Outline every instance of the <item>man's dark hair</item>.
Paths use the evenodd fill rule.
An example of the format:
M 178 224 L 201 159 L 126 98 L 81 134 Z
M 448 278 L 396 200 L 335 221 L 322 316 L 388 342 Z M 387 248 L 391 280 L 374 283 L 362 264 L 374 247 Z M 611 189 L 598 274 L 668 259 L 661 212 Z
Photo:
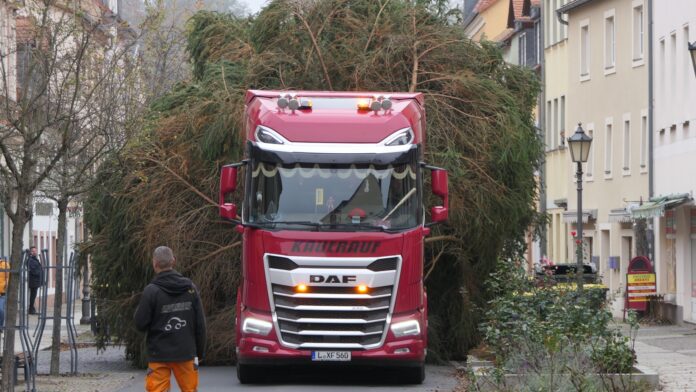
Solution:
M 31 247 L 30 245 L 30 250 L 35 249 L 37 249 L 37 247 L 33 245 Z

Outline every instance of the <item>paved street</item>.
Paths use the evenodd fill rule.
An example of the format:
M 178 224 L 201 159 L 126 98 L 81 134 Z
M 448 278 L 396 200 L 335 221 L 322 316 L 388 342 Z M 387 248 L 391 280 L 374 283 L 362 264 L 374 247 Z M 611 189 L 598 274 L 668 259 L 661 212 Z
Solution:
M 374 369 L 355 371 L 323 371 L 319 374 L 308 372 L 275 372 L 269 375 L 268 382 L 262 385 L 240 385 L 236 377 L 234 367 L 201 367 L 199 392 L 236 391 L 262 391 L 305 392 L 312 389 L 324 389 L 328 387 L 333 391 L 350 391 L 359 388 L 374 391 L 395 391 L 399 390 L 414 391 L 452 391 L 457 385 L 453 367 L 429 366 L 427 370 L 426 381 L 421 385 L 399 385 L 398 375 L 389 374 L 384 378 L 385 371 L 378 369 Z M 116 391 L 119 392 L 142 392 L 144 371 L 127 387 Z M 172 392 L 179 392 L 174 382 Z
M 643 326 L 639 329 L 635 347 L 639 364 L 646 366 L 655 370 L 659 373 L 660 382 L 664 391 L 696 391 L 696 326 L 691 325 L 686 327 L 672 326 Z

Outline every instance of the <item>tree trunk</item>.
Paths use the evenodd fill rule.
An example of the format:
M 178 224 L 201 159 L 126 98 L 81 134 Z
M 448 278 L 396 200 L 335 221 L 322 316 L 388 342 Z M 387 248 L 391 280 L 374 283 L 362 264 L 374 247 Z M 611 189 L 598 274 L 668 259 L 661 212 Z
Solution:
M 634 235 L 636 243 L 636 255 L 649 257 L 649 246 L 647 236 L 647 220 L 644 218 L 640 219 L 636 219 L 634 226 Z
M 12 270 L 6 292 L 6 303 L 5 314 L 6 314 L 3 358 L 2 365 L 2 382 L 0 390 L 10 392 L 14 391 L 14 359 L 15 339 L 18 310 L 19 282 L 20 277 L 19 272 L 19 267 L 22 261 L 23 233 L 28 217 L 25 212 L 31 198 L 24 195 L 20 192 L 18 196 L 16 213 L 11 218 L 13 225 L 11 243 L 11 251 L 10 266 Z
M 58 202 L 59 215 L 58 216 L 58 230 L 56 256 L 55 293 L 54 297 L 53 328 L 51 354 L 50 375 L 57 376 L 60 372 L 60 350 L 61 340 L 62 308 L 63 282 L 63 274 L 64 256 L 66 247 L 67 221 L 67 207 L 68 203 L 67 199 L 60 199 Z

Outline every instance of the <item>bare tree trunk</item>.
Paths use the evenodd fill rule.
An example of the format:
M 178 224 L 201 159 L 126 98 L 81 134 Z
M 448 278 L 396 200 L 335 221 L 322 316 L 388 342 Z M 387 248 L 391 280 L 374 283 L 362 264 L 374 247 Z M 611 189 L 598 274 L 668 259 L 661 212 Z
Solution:
M 19 281 L 20 277 L 19 272 L 19 267 L 22 261 L 23 232 L 29 217 L 25 213 L 31 197 L 26 195 L 20 190 L 18 195 L 16 212 L 10 217 L 13 224 L 11 244 L 11 253 L 10 264 L 12 271 L 10 275 L 10 280 L 6 292 L 6 305 L 5 314 L 6 314 L 3 358 L 2 365 L 2 381 L 0 390 L 10 392 L 14 391 L 14 356 L 15 338 L 18 310 Z
M 649 256 L 649 249 L 647 235 L 647 222 L 645 218 L 640 219 L 636 219 L 634 226 L 634 235 L 636 243 L 636 256 Z
M 54 298 L 53 327 L 51 356 L 50 375 L 57 376 L 60 372 L 60 356 L 62 313 L 63 275 L 64 256 L 66 247 L 67 221 L 67 207 L 68 203 L 67 198 L 61 198 L 58 202 L 59 215 L 58 216 L 58 231 L 56 255 L 55 292 Z

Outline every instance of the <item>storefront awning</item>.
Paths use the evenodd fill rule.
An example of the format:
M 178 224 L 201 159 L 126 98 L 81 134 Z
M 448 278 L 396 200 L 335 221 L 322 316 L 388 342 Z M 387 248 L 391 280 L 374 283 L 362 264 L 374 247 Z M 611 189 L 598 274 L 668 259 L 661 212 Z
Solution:
M 609 222 L 614 223 L 631 223 L 634 219 L 632 213 L 633 210 L 639 207 L 638 203 L 629 202 L 624 208 L 611 209 L 608 215 Z
M 634 219 L 657 217 L 664 216 L 665 210 L 676 207 L 688 201 L 692 200 L 690 194 L 673 194 L 671 195 L 663 196 L 651 198 L 650 201 L 632 210 L 632 215 Z
M 629 223 L 633 221 L 632 213 L 626 209 L 622 208 L 623 209 L 612 209 L 608 215 L 609 222 L 616 223 Z
M 568 223 L 577 223 L 577 210 L 573 211 L 567 211 L 563 212 L 563 222 Z M 595 220 L 597 217 L 597 212 L 596 208 L 591 210 L 583 210 L 582 219 L 583 223 L 588 223 L 590 219 Z

